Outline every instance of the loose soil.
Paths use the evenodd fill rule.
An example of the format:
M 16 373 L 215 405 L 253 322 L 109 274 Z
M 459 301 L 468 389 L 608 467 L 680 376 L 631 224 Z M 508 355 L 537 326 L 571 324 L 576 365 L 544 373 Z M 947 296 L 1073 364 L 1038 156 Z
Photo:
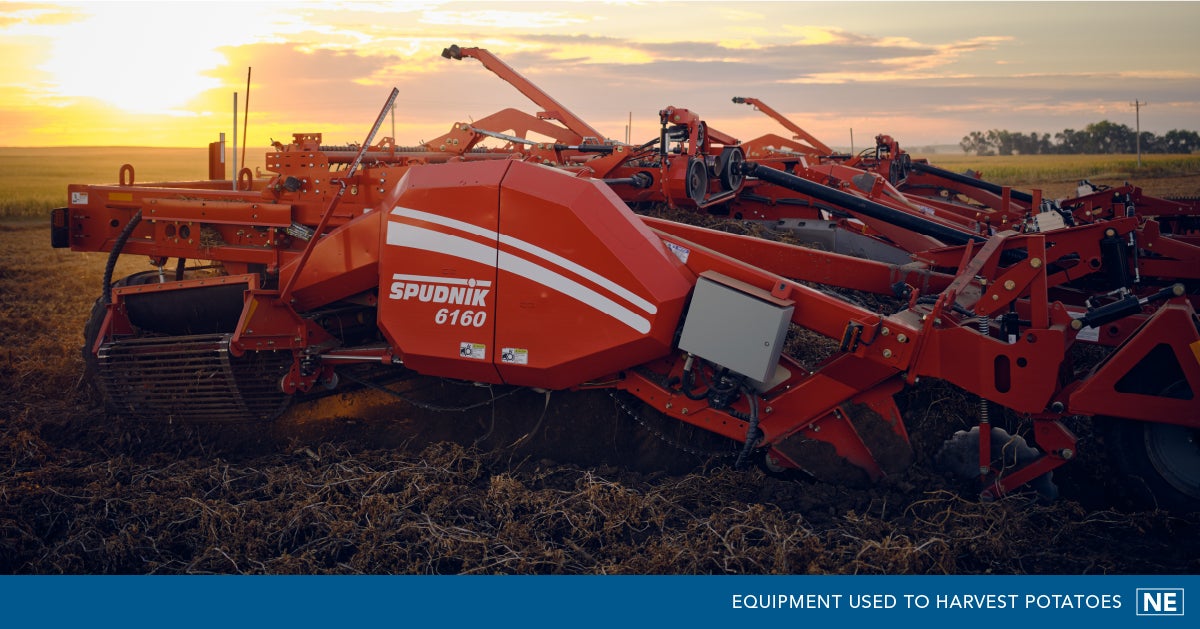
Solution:
M 392 393 L 367 388 L 302 403 L 268 426 L 200 427 L 136 423 L 105 415 L 82 377 L 81 331 L 101 281 L 105 256 L 50 249 L 45 222 L 9 221 L 0 224 L 0 573 L 617 573 L 1076 574 L 1200 572 L 1200 515 L 1135 510 L 1114 488 L 1101 440 L 1086 420 L 1075 421 L 1080 458 L 1054 473 L 1062 497 L 1049 505 L 1026 493 L 982 503 L 966 487 L 934 470 L 933 455 L 954 432 L 974 425 L 974 398 L 939 382 L 924 382 L 901 395 L 916 456 L 912 466 L 871 487 L 859 488 L 732 468 L 731 458 L 686 452 L 671 444 L 692 439 L 680 425 L 636 421 L 623 408 L 637 406 L 601 392 L 547 394 L 484 388 L 420 378 L 389 384 Z M 116 277 L 142 270 L 143 260 L 123 258 Z M 1008 430 L 1028 436 L 1029 426 L 1005 416 Z M 431 407 L 481 405 L 465 412 L 441 412 Z

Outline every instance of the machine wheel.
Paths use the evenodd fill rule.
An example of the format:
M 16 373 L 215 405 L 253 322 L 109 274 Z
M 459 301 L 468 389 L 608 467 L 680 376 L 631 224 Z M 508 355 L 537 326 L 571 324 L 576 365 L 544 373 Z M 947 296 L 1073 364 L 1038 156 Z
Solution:
M 1200 511 L 1200 430 L 1180 425 L 1106 418 L 1105 440 L 1129 495 L 1137 503 L 1143 506 L 1183 512 Z
M 974 480 L 979 478 L 979 427 L 975 426 L 969 431 L 958 431 L 944 444 L 935 457 L 935 464 L 940 470 L 965 480 Z M 1029 445 L 1023 437 L 1011 435 L 1001 427 L 991 427 L 991 469 L 1002 475 L 1011 473 L 1037 459 L 1041 454 L 1037 449 Z M 1029 486 L 1045 500 L 1055 500 L 1058 496 L 1058 488 L 1053 482 L 1053 472 L 1048 472 L 1029 482 Z
M 740 147 L 725 147 L 718 158 L 718 176 L 723 190 L 734 190 L 739 189 L 743 182 L 745 177 L 741 169 L 745 159 L 744 150 Z
M 97 357 L 92 350 L 100 330 L 106 311 L 102 298 L 97 298 L 92 307 L 91 312 L 83 330 L 83 343 L 81 351 L 84 368 L 81 382 L 81 386 L 86 395 L 95 400 L 99 401 L 104 397 L 97 385 L 99 373 Z
M 686 174 L 686 188 L 689 198 L 698 205 L 702 204 L 707 193 L 708 183 L 707 170 L 703 161 L 695 158 L 689 158 L 689 162 Z
M 83 344 L 81 349 L 84 371 L 81 384 L 85 391 L 96 400 L 100 400 L 104 397 L 98 385 L 99 369 L 97 356 L 92 352 L 106 313 L 103 296 L 97 298 L 93 304 L 90 314 L 83 331 Z M 157 280 L 157 271 L 143 271 L 128 276 L 113 283 L 113 287 L 145 284 Z

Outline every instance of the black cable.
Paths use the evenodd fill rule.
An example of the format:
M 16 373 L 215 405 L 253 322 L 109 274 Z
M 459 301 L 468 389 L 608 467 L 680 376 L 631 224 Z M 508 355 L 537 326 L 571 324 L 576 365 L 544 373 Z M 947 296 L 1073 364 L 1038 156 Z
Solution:
M 111 299 L 112 277 L 115 267 L 116 262 L 122 250 L 137 224 L 141 222 L 142 212 L 139 208 L 119 234 L 116 240 L 107 260 L 103 280 L 103 286 L 101 299 L 104 306 L 111 304 Z
M 757 447 L 758 443 L 762 436 L 762 432 L 759 429 L 759 421 L 758 402 L 757 397 L 754 391 L 748 387 L 743 387 L 743 392 L 746 396 L 749 402 L 750 410 L 750 414 L 747 420 L 748 423 L 745 442 L 741 450 L 735 463 L 735 469 L 743 469 L 747 460 Z

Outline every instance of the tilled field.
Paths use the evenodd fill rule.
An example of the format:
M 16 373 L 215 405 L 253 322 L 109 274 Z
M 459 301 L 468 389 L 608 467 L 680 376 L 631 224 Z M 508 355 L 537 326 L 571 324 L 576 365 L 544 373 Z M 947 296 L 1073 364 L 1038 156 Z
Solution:
M 1131 510 L 1109 478 L 1103 444 L 1086 421 L 1076 422 L 1081 458 L 1055 473 L 1063 498 L 1046 505 L 1025 494 L 982 504 L 934 469 L 933 455 L 947 437 L 974 424 L 973 397 L 935 382 L 925 382 L 904 395 L 917 460 L 909 470 L 873 487 L 857 488 L 731 469 L 730 460 L 684 453 L 644 428 L 604 392 L 539 394 L 523 390 L 463 413 L 436 412 L 372 390 L 333 396 L 299 405 L 267 427 L 195 427 L 139 424 L 105 417 L 81 376 L 81 330 L 100 283 L 105 256 L 49 249 L 48 229 L 41 222 L 0 224 L 0 573 L 952 573 L 1200 573 L 1200 516 Z M 410 400 L 461 407 L 487 401 L 501 392 L 420 379 L 394 384 Z M 142 260 L 122 259 L 117 276 L 141 269 Z

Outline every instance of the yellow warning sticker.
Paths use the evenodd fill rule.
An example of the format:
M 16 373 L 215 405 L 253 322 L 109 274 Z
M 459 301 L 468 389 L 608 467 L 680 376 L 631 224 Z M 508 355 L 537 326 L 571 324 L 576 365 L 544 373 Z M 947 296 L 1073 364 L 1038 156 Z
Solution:
M 129 202 L 133 201 L 133 194 L 128 192 L 110 192 L 108 195 L 108 201 L 122 201 Z
M 1190 343 L 1190 348 L 1192 352 L 1198 363 L 1200 363 L 1200 340 Z

